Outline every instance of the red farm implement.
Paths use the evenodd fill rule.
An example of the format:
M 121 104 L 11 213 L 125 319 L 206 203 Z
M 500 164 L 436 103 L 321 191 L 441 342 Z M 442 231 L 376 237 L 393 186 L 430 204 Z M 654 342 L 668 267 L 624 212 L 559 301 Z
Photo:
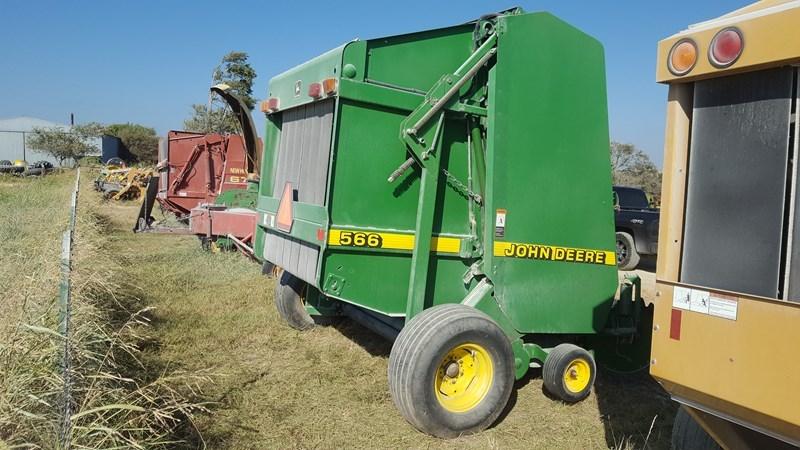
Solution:
M 238 98 L 227 92 L 227 86 L 217 86 L 211 88 L 212 92 L 218 94 L 227 101 L 240 123 L 243 135 L 206 134 L 184 131 L 170 131 L 160 146 L 157 174 L 150 179 L 134 230 L 136 232 L 158 232 L 198 235 L 205 246 L 235 246 L 252 255 L 250 245 L 256 225 L 255 203 L 258 185 L 258 162 L 260 158 L 258 140 L 248 109 Z M 157 224 L 151 213 L 156 202 L 164 212 L 175 216 L 185 226 L 171 227 Z

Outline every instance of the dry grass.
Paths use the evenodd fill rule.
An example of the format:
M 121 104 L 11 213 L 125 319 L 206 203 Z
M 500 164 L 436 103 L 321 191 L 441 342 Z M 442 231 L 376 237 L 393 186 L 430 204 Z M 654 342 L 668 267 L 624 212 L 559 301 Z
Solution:
M 34 441 L 26 436 L 39 434 L 38 445 L 47 448 L 54 448 L 58 431 L 58 417 L 55 411 L 62 382 L 56 373 L 58 362 L 58 341 L 47 331 L 56 329 L 56 311 L 55 302 L 59 280 L 59 259 L 61 244 L 61 234 L 66 228 L 72 175 L 60 174 L 41 179 L 4 177 L 3 184 L 0 188 L 0 273 L 0 290 L 3 294 L 0 304 L 0 442 L 6 440 L 10 444 L 30 444 Z
M 69 373 L 72 397 L 72 433 L 66 438 L 73 448 L 166 448 L 175 445 L 176 430 L 184 428 L 196 411 L 206 411 L 202 405 L 189 401 L 209 379 L 208 374 L 173 371 L 154 372 L 142 364 L 139 357 L 142 345 L 149 339 L 144 333 L 149 321 L 147 307 L 141 309 L 137 298 L 131 295 L 118 280 L 123 268 L 107 250 L 110 236 L 97 198 L 84 178 L 73 252 L 71 350 L 72 369 Z M 65 439 L 61 436 L 64 386 L 66 382 L 60 369 L 63 340 L 57 333 L 58 325 L 56 301 L 59 277 L 60 238 L 67 225 L 69 198 L 75 174 L 71 172 L 38 179 L 16 179 L 0 187 L 0 236 L 4 245 L 0 258 L 0 290 L 5 293 L 0 309 L 0 403 L 0 448 L 7 444 L 14 448 L 58 448 Z
M 267 448 L 417 448 L 421 449 L 548 448 L 667 448 L 674 409 L 666 395 L 647 376 L 619 376 L 601 371 L 594 393 L 584 402 L 569 406 L 545 397 L 537 370 L 517 384 L 512 400 L 496 426 L 479 435 L 444 441 L 418 433 L 405 422 L 392 405 L 385 380 L 390 344 L 349 321 L 303 334 L 290 329 L 279 320 L 272 304 L 273 282 L 260 275 L 260 267 L 236 254 L 205 254 L 194 237 L 130 233 L 137 207 L 130 203 L 99 203 L 97 194 L 85 190 L 82 194 L 75 285 L 80 295 L 76 296 L 76 337 L 85 345 L 76 350 L 77 412 L 74 448 L 150 448 L 262 449 Z M 61 381 L 56 375 L 58 341 L 45 332 L 35 333 L 30 328 L 6 326 L 16 321 L 54 330 L 53 301 L 57 280 L 58 239 L 65 225 L 71 175 L 21 182 L 36 183 L 36 189 L 26 191 L 0 183 L 0 212 L 15 208 L 14 215 L 0 214 L 0 236 L 5 245 L 0 254 L 1 324 L 0 357 L 14 364 L 0 366 L 0 438 L 13 445 L 33 443 L 42 448 L 53 448 L 58 429 L 53 423 Z
M 196 423 L 203 436 L 184 446 L 188 448 L 236 449 L 291 448 L 412 448 L 416 449 L 555 448 L 571 449 L 584 448 L 668 448 L 674 406 L 660 388 L 645 375 L 621 376 L 601 371 L 594 394 L 578 405 L 566 405 L 544 396 L 537 370 L 518 384 L 509 406 L 495 426 L 479 435 L 444 441 L 417 433 L 402 418 L 391 403 L 386 378 L 389 344 L 377 336 L 348 321 L 331 328 L 320 328 L 304 334 L 290 329 L 279 320 L 272 303 L 273 282 L 262 276 L 258 266 L 236 254 L 205 254 L 194 237 L 161 235 L 134 235 L 129 232 L 136 206 L 116 203 L 108 205 L 115 250 L 123 262 L 127 279 L 139 289 L 137 296 L 154 309 L 154 325 L 158 342 L 148 350 L 144 361 L 151 367 L 179 368 L 186 371 L 210 370 L 221 374 L 205 392 L 203 399 L 210 402 L 211 414 L 199 416 Z

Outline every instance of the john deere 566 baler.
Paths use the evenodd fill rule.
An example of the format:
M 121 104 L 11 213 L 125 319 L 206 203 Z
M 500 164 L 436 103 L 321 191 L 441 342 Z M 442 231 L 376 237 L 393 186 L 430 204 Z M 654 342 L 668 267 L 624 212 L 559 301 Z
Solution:
M 389 363 L 389 385 L 393 400 L 404 417 L 418 429 L 444 438 L 482 430 L 497 418 L 509 398 L 515 378 L 522 378 L 530 366 L 542 365 L 545 388 L 564 401 L 575 402 L 588 396 L 596 375 L 594 356 L 576 343 L 591 347 L 599 334 L 632 342 L 641 309 L 627 288 L 621 300 L 614 300 L 617 281 L 603 50 L 596 40 L 547 13 L 526 14 L 516 8 L 462 25 L 385 38 L 352 41 L 273 78 L 261 110 L 268 116 L 258 207 L 259 219 L 256 248 L 267 263 L 283 269 L 275 298 L 279 312 L 294 328 L 305 329 L 327 316 L 346 315 L 394 341 Z

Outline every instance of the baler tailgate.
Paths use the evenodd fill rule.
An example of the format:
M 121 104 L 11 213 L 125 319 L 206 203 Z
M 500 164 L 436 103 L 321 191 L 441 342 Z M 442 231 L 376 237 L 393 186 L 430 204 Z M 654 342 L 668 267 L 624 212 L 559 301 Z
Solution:
M 277 162 L 275 170 L 275 189 L 282 191 L 287 183 L 291 184 L 293 201 L 324 207 L 330 157 L 331 139 L 335 101 L 331 99 L 297 107 L 284 112 Z M 264 252 L 265 259 L 274 263 L 307 282 L 316 285 L 319 247 L 271 230 L 266 236 Z

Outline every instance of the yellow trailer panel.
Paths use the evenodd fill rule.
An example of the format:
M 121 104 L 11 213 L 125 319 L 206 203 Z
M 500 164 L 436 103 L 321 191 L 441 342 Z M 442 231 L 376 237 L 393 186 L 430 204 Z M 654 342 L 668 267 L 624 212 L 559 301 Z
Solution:
M 800 446 L 800 364 L 800 306 L 796 279 L 800 270 L 800 197 L 798 193 L 800 117 L 800 1 L 762 1 L 715 19 L 691 27 L 658 43 L 657 81 L 669 84 L 655 309 L 650 372 L 719 444 L 726 448 L 780 448 L 791 445 Z M 686 449 L 687 428 L 676 426 L 673 447 Z M 733 44 L 723 48 L 714 41 L 725 31 Z M 755 214 L 772 201 L 772 218 Z M 718 54 L 730 56 L 729 62 L 719 63 Z M 672 56 L 680 44 L 685 43 L 678 58 Z M 771 238 L 765 228 L 773 227 Z M 772 192 L 763 186 L 774 185 Z

